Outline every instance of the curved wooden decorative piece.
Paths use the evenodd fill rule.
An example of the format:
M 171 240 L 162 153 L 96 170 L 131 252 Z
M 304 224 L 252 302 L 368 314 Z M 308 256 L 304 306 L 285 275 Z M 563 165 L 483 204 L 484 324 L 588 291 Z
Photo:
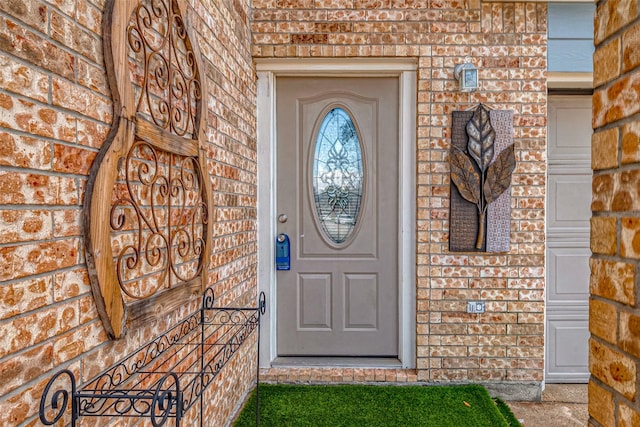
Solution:
M 92 167 L 87 187 L 84 214 L 87 260 L 92 290 L 101 319 L 109 336 L 113 338 L 123 337 L 127 327 L 148 320 L 184 303 L 185 299 L 201 294 L 208 268 L 211 232 L 210 185 L 201 144 L 204 140 L 202 95 L 205 91 L 200 76 L 199 55 L 188 34 L 183 3 L 177 0 L 107 0 L 103 25 L 105 59 L 114 105 L 114 120 L 112 129 Z

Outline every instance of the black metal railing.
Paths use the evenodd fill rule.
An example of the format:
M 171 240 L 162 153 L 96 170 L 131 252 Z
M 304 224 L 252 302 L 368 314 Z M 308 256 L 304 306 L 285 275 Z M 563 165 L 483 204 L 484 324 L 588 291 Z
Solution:
M 61 370 L 52 377 L 45 388 L 41 398 L 39 412 L 40 421 L 46 425 L 53 425 L 64 417 L 69 417 L 71 426 L 75 427 L 78 417 L 148 417 L 154 427 L 162 426 L 170 419 L 175 419 L 175 425 L 179 427 L 181 418 L 198 401 L 203 409 L 204 392 L 228 362 L 257 328 L 256 346 L 259 342 L 260 320 L 266 309 L 266 295 L 261 291 L 256 308 L 214 307 L 214 293 L 209 287 L 204 294 L 200 311 L 191 315 L 169 330 L 146 344 L 100 374 L 78 388 L 74 374 L 69 369 Z M 258 386 L 259 359 L 256 347 L 256 386 Z M 258 416 L 258 399 L 256 399 L 256 420 Z M 199 417 L 202 426 L 203 416 Z

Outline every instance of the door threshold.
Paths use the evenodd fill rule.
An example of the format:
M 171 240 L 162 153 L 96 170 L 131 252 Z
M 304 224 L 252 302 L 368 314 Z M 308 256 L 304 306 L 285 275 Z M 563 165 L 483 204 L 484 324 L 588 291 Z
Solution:
M 401 368 L 402 364 L 398 358 L 394 357 L 278 357 L 271 362 L 271 366 L 279 368 L 286 367 L 298 368 L 303 367 L 328 368 Z

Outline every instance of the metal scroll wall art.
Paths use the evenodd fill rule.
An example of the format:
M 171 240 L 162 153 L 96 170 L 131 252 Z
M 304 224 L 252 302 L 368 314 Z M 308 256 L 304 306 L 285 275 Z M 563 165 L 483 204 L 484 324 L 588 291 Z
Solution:
M 189 300 L 202 295 L 207 267 L 211 229 L 210 187 L 201 146 L 204 136 L 202 95 L 205 91 L 200 75 L 197 50 L 188 34 L 182 0 L 150 0 L 130 1 L 108 0 L 103 22 L 105 60 L 114 103 L 114 120 L 112 130 L 92 167 L 87 188 L 84 215 L 87 261 L 93 293 L 101 319 L 109 336 L 114 339 L 122 337 L 128 328 L 168 312 Z
M 452 142 L 450 154 L 451 180 L 450 251 L 508 252 L 510 243 L 510 189 L 512 172 L 516 167 L 513 139 L 513 112 L 490 110 L 481 104 L 473 111 L 454 111 Z

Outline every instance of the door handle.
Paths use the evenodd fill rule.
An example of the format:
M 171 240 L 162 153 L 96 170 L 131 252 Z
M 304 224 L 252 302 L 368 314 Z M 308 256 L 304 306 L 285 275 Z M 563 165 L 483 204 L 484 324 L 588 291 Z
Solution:
M 288 235 L 281 233 L 276 237 L 276 270 L 290 270 L 290 241 Z

